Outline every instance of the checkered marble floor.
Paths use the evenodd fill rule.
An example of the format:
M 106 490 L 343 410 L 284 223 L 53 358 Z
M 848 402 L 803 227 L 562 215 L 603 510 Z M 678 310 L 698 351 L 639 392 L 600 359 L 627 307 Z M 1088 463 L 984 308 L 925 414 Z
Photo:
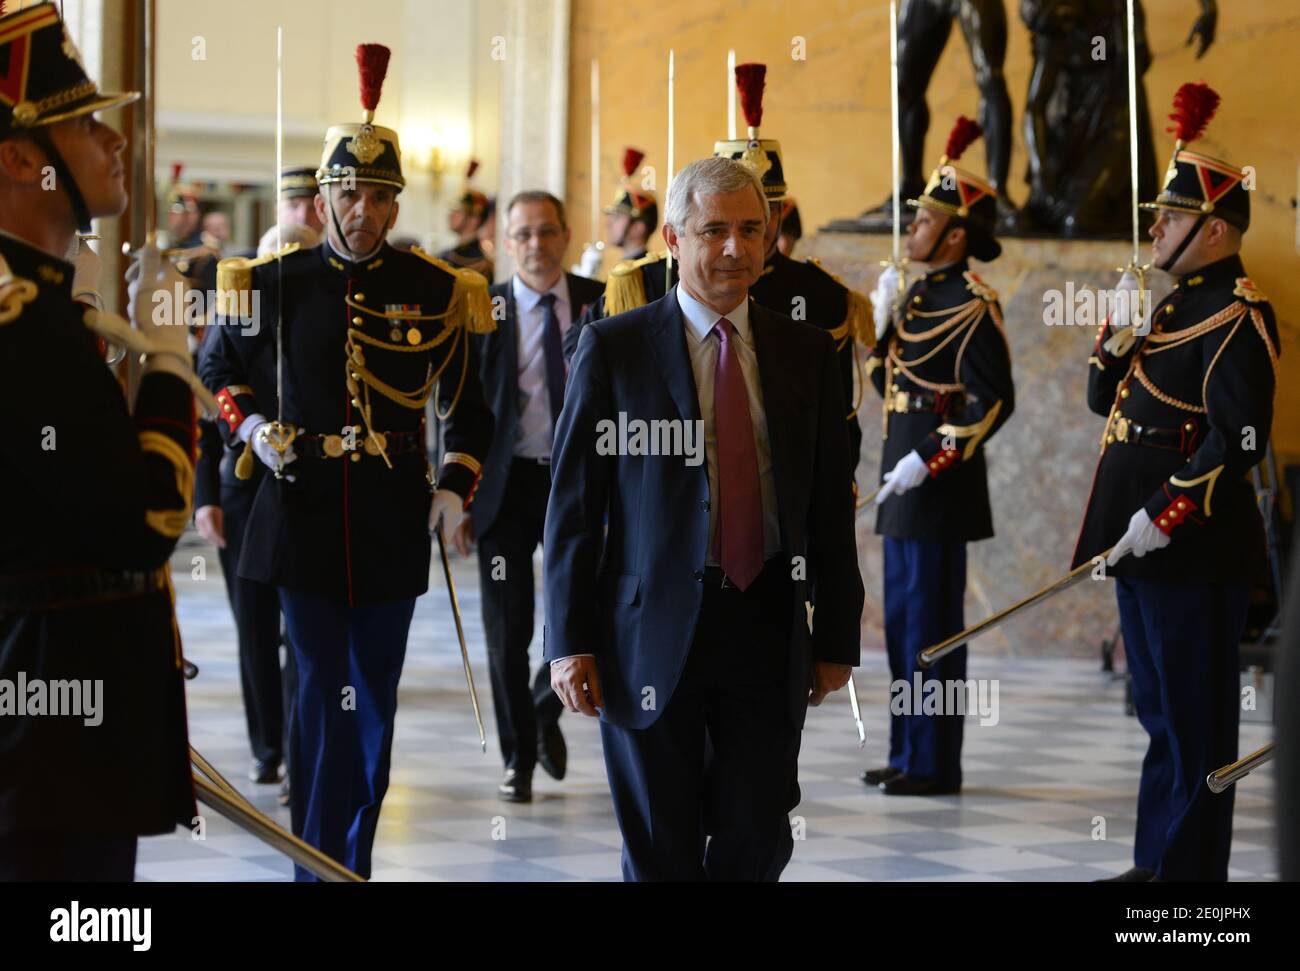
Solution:
M 1123 715 L 1123 685 L 1088 660 L 984 658 L 974 647 L 968 677 L 999 680 L 999 721 L 986 727 L 969 715 L 964 750 L 965 787 L 960 795 L 934 798 L 886 797 L 861 785 L 859 771 L 886 761 L 888 674 L 883 652 L 867 650 L 856 678 L 868 735 L 865 750 L 859 750 L 846 694 L 809 713 L 799 766 L 803 801 L 791 814 L 798 842 L 783 879 L 797 881 L 1089 881 L 1130 867 L 1136 795 L 1145 737 L 1135 719 Z M 569 749 L 568 777 L 559 783 L 538 771 L 532 805 L 509 805 L 494 798 L 502 769 L 494 736 L 475 565 L 454 557 L 453 568 L 489 735 L 487 755 L 480 752 L 440 568 L 417 605 L 401 687 L 390 788 L 378 827 L 374 881 L 546 881 L 619 879 L 620 836 L 612 813 L 595 721 L 566 713 L 562 723 Z M 249 755 L 241 705 L 234 632 L 216 557 L 191 533 L 173 559 L 186 653 L 202 670 L 188 691 L 191 742 L 261 809 L 288 828 L 289 812 L 275 804 L 276 787 L 247 782 Z M 136 877 L 141 880 L 279 881 L 292 879 L 289 861 L 212 813 L 202 842 L 186 831 L 141 841 Z M 1235 880 L 1276 880 L 1274 782 L 1267 767 L 1238 783 L 1230 877 Z M 1240 748 L 1244 755 L 1272 737 L 1269 726 L 1243 723 Z M 195 555 L 206 557 L 206 579 L 193 578 Z M 540 627 L 533 648 L 535 664 L 540 651 Z

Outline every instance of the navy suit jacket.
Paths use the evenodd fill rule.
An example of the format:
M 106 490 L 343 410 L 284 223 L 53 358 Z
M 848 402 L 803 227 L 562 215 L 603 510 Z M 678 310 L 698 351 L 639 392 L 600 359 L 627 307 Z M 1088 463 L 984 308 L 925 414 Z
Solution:
M 680 456 L 598 455 L 598 423 L 625 413 L 627 420 L 700 419 L 698 398 L 686 344 L 685 322 L 674 290 L 653 303 L 584 327 L 572 363 L 552 456 L 552 487 L 544 534 L 545 603 L 544 656 L 547 662 L 577 654 L 594 654 L 605 704 L 602 718 L 629 729 L 652 724 L 670 701 L 690 651 L 702 603 L 709 527 L 707 463 L 691 466 Z M 770 438 L 782 549 L 792 560 L 792 621 L 789 633 L 788 702 L 792 724 L 802 728 L 813 661 L 859 664 L 859 626 L 864 593 L 856 553 L 849 445 L 834 343 L 827 333 L 762 308 L 751 300 L 749 311 Z M 814 630 L 809 633 L 805 600 L 816 605 Z
M 505 312 L 495 332 L 471 336 L 472 366 L 478 370 L 487 403 L 494 416 L 494 433 L 482 471 L 482 477 L 470 508 L 476 534 L 481 535 L 494 523 L 501 508 L 516 440 L 518 420 L 518 322 L 511 280 L 490 286 L 491 299 L 504 298 Z M 594 303 L 603 292 L 603 283 L 566 272 L 573 328 L 590 304 Z

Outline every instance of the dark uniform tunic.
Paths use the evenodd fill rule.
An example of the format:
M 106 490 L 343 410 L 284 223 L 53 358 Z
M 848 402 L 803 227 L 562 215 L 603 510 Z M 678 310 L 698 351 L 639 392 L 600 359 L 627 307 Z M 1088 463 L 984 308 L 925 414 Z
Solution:
M 0 437 L 0 501 L 10 513 L 0 537 L 0 692 L 20 681 L 103 680 L 99 726 L 86 725 L 81 717 L 19 715 L 0 695 L 0 836 L 38 831 L 119 837 L 170 832 L 178 823 L 188 826 L 196 814 L 189 764 L 181 654 L 166 563 L 189 519 L 194 447 L 193 399 L 184 380 L 163 372 L 143 376 L 133 413 L 83 321 L 84 307 L 70 299 L 74 267 L 8 236 L 0 235 L 0 254 L 15 280 L 0 279 L 0 355 L 6 363 L 6 434 Z
M 288 467 L 295 480 L 266 478 L 254 502 L 239 571 L 249 579 L 319 594 L 352 606 L 416 597 L 427 590 L 431 548 L 428 524 L 432 486 L 424 448 L 423 407 L 406 407 L 365 386 L 372 410 L 369 423 L 349 390 L 348 335 L 377 380 L 401 393 L 419 389 L 436 373 L 439 412 L 456 407 L 444 428 L 447 451 L 438 485 L 471 500 L 493 425 L 477 376 L 469 371 L 464 327 L 417 317 L 447 314 L 457 276 L 415 254 L 386 246 L 363 264 L 344 262 L 326 245 L 283 257 L 283 295 L 278 268 L 274 262 L 252 269 L 252 289 L 260 293 L 262 327 L 220 326 L 220 339 L 205 346 L 200 373 L 225 408 L 223 434 L 230 440 L 245 417 L 257 412 L 274 419 L 274 401 L 260 402 L 249 385 L 252 363 L 267 347 L 274 348 L 277 306 L 285 311 L 284 420 L 300 429 L 292 448 L 299 458 Z M 371 429 L 385 434 L 391 470 L 368 440 Z
M 1109 572 L 1115 576 L 1174 581 L 1248 582 L 1264 565 L 1264 528 L 1247 472 L 1262 459 L 1271 426 L 1278 353 L 1278 331 L 1272 307 L 1247 278 L 1240 257 L 1233 256 L 1186 275 L 1152 313 L 1152 332 L 1116 356 L 1102 346 L 1113 336 L 1108 324 L 1101 327 L 1088 378 L 1088 408 L 1109 419 L 1073 563 L 1077 565 L 1109 549 L 1125 532 L 1131 515 L 1142 507 L 1174 542 L 1141 558 L 1124 557 Z
M 993 536 L 983 445 L 1010 417 L 1015 403 L 1010 357 L 995 293 L 970 272 L 965 261 L 926 274 L 907 291 L 901 321 L 878 344 L 868 365 L 871 381 L 884 398 L 884 437 L 881 476 L 914 449 L 927 463 L 931 477 L 919 487 L 887 499 L 879 509 L 876 533 L 891 537 L 975 541 Z
M 1236 760 L 1240 711 L 1238 647 L 1246 622 L 1250 582 L 1264 566 L 1264 529 L 1247 473 L 1263 457 L 1271 424 L 1278 359 L 1278 334 L 1272 310 L 1234 255 L 1182 276 L 1172 293 L 1153 311 L 1150 334 L 1132 341 L 1103 323 L 1090 362 L 1088 406 L 1107 419 L 1100 457 L 1074 558 L 1077 565 L 1102 555 L 1124 535 L 1131 517 L 1142 508 L 1171 542 L 1140 557 L 1126 555 L 1107 571 L 1114 577 L 1134 707 L 1151 742 L 1142 767 L 1134 847 L 1134 865 L 1165 880 L 1226 881 L 1231 844 L 1234 789 L 1215 795 L 1203 784 L 1207 773 Z

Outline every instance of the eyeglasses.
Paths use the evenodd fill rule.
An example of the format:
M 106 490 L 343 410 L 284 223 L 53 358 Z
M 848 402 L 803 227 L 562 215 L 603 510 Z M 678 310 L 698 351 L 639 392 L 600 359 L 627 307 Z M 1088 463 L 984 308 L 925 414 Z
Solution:
M 522 229 L 509 234 L 509 238 L 518 244 L 522 245 L 527 244 L 531 237 L 535 237 L 541 242 L 549 242 L 557 238 L 563 233 L 563 229 L 553 225 L 542 227 L 536 230 Z

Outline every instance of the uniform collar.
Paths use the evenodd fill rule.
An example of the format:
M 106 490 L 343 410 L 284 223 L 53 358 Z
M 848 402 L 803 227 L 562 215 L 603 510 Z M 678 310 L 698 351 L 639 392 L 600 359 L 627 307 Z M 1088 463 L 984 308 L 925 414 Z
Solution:
M 324 261 L 336 271 L 356 273 L 362 270 L 373 270 L 378 268 L 385 260 L 390 250 L 389 245 L 386 240 L 372 256 L 364 260 L 354 262 L 339 253 L 333 246 L 327 235 L 318 248 Z
M 1180 276 L 1175 287 L 1185 290 L 1194 290 L 1201 287 L 1232 282 L 1246 275 L 1242 261 L 1239 254 L 1233 254 Z
M 525 283 L 517 273 L 512 278 L 512 291 L 515 302 L 520 311 L 526 313 L 532 311 L 544 294 L 534 290 Z M 554 285 L 545 292 L 555 295 L 557 303 L 570 304 L 567 280 L 567 274 L 562 272 Z
M 731 323 L 736 332 L 743 342 L 747 344 L 751 343 L 748 296 L 738 306 L 726 314 L 720 315 L 693 297 L 679 284 L 674 287 L 676 298 L 686 321 L 688 333 L 698 341 L 702 341 L 707 338 L 721 316 L 725 316 Z
M 953 263 L 930 270 L 925 273 L 924 278 L 927 284 L 940 284 L 953 279 L 961 280 L 968 269 L 967 259 L 963 258 Z
M 74 270 L 73 264 L 52 256 L 17 236 L 0 231 L 0 251 L 14 276 L 30 280 L 42 288 L 54 288 L 65 296 L 71 298 Z

